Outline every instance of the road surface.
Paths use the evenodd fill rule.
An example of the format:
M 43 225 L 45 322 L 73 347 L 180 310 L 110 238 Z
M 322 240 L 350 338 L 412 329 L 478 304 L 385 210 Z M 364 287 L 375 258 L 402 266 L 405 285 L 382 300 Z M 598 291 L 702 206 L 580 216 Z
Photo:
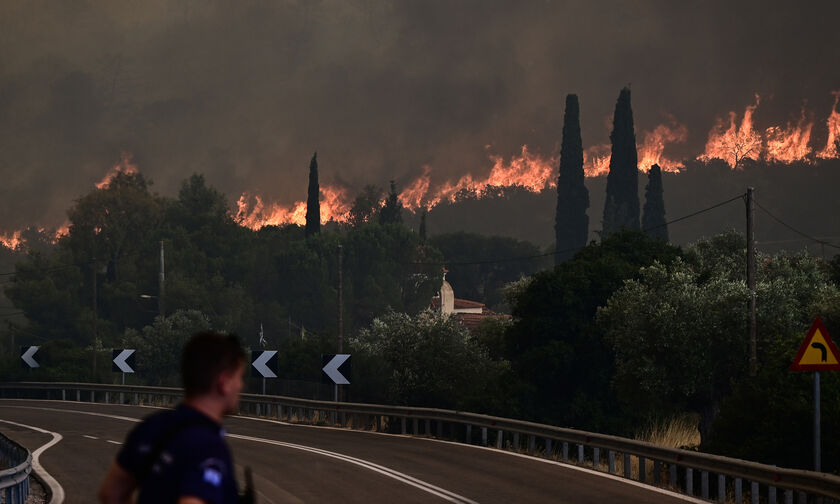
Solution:
M 679 503 L 699 501 L 588 470 L 504 451 L 422 438 L 301 425 L 242 417 L 229 417 L 225 422 L 240 480 L 243 466 L 251 466 L 260 503 L 340 502 L 345 503 L 399 502 L 403 503 L 440 502 L 473 503 L 549 502 L 556 503 Z M 34 450 L 53 438 L 50 434 L 35 431 L 23 426 L 35 427 L 61 435 L 62 439 L 40 455 L 40 463 L 62 486 L 68 503 L 93 503 L 99 483 L 129 430 L 142 418 L 154 412 L 155 408 L 75 402 L 22 400 L 0 400 L 0 431 Z

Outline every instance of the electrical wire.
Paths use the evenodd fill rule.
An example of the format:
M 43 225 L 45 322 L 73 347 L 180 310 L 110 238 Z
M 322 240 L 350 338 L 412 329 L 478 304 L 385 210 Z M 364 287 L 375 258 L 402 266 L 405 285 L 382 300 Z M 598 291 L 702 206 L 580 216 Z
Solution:
M 840 245 L 825 241 L 809 235 L 786 223 L 764 207 L 756 200 L 754 200 L 756 206 L 778 223 L 786 228 L 803 237 L 816 243 L 835 248 L 840 250 Z

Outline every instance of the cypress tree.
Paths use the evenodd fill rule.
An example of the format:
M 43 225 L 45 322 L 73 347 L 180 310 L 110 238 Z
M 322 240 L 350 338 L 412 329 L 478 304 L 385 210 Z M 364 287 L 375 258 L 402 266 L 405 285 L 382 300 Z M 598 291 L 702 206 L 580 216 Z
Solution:
M 557 265 L 573 256 L 576 249 L 584 247 L 587 243 L 589 218 L 586 212 L 589 206 L 589 195 L 584 183 L 585 177 L 583 163 L 583 153 L 579 117 L 579 105 L 577 95 L 569 94 L 566 99 L 557 192 L 557 203 L 555 221 L 555 235 L 556 241 L 555 264 Z
M 614 111 L 613 130 L 610 136 L 612 144 L 609 175 L 607 180 L 606 199 L 602 224 L 602 238 L 624 229 L 639 230 L 638 163 L 629 88 L 622 88 Z
M 307 237 L 320 232 L 320 213 L 319 188 L 317 159 L 317 152 L 315 152 L 312 157 L 309 169 L 309 179 L 307 203 L 306 215 L 305 234 Z
M 424 245 L 426 241 L 426 224 L 427 210 L 424 208 L 421 214 L 421 219 L 419 229 L 420 240 Z
M 642 228 L 650 237 L 668 241 L 668 232 L 665 217 L 664 190 L 663 189 L 661 169 L 658 164 L 653 164 L 648 174 L 648 183 L 645 189 L 645 197 L 644 210 L 642 222 Z
M 390 191 L 386 199 L 385 203 L 380 212 L 380 224 L 398 223 L 402 223 L 402 214 L 401 216 L 402 207 L 397 195 L 395 182 L 392 180 L 390 183 Z

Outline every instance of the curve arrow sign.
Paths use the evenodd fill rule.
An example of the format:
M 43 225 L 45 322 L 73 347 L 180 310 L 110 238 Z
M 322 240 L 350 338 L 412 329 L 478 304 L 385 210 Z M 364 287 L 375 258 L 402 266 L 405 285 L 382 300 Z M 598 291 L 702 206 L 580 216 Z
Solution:
M 28 368 L 36 368 L 40 367 L 39 363 L 35 360 L 34 355 L 38 350 L 40 346 L 29 346 L 27 347 L 21 347 L 21 358 Z
M 277 351 L 273 350 L 266 350 L 264 351 L 252 351 L 252 367 L 264 378 L 276 378 L 277 376 L 275 372 L 271 369 L 272 365 L 276 368 L 277 366 L 277 361 L 276 357 Z
M 134 357 L 135 349 L 126 349 L 120 350 L 114 349 L 112 354 L 113 356 L 113 362 L 112 369 L 114 372 L 131 373 L 135 372 L 132 366 L 135 366 Z
M 345 375 L 350 375 L 350 354 L 337 354 L 335 355 L 324 355 L 322 358 L 322 362 L 327 362 L 321 370 L 337 385 L 344 385 L 351 384 Z

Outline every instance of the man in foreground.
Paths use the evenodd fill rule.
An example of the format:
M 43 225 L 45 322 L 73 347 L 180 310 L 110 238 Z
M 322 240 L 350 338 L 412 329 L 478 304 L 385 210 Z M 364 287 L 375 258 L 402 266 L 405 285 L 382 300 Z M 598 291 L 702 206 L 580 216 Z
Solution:
M 98 494 L 100 502 L 104 504 L 118 504 L 131 503 L 134 491 L 139 488 L 137 503 L 219 504 L 238 503 L 239 499 L 230 451 L 224 439 L 225 433 L 221 424 L 223 416 L 237 411 L 245 366 L 245 354 L 236 336 L 209 332 L 195 334 L 184 347 L 181 358 L 181 373 L 184 389 L 184 402 L 174 409 L 157 413 L 147 418 L 129 434 L 123 447 L 106 475 Z

